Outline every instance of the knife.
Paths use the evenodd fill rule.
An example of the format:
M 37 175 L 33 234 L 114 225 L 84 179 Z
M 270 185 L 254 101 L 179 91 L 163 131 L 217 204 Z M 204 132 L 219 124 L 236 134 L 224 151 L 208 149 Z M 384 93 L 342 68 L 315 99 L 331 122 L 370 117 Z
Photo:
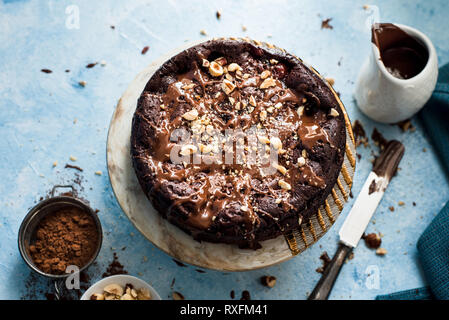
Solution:
M 363 234 L 372 216 L 376 210 L 391 179 L 396 172 L 405 150 L 404 146 L 399 141 L 391 140 L 387 144 L 379 156 L 374 163 L 373 168 L 363 186 L 341 228 L 339 232 L 340 243 L 333 258 L 324 271 L 321 278 L 307 300 L 324 300 L 328 298 L 337 277 L 346 258 L 357 245 Z

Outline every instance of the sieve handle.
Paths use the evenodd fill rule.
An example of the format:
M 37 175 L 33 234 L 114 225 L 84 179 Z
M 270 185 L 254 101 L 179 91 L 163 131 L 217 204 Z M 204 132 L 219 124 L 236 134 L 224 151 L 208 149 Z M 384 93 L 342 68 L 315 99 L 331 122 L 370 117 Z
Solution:
M 55 194 L 56 189 L 61 188 L 71 188 L 74 194 L 75 190 L 74 187 L 71 185 L 55 185 L 52 189 L 51 193 L 51 197 L 54 197 L 54 192 Z

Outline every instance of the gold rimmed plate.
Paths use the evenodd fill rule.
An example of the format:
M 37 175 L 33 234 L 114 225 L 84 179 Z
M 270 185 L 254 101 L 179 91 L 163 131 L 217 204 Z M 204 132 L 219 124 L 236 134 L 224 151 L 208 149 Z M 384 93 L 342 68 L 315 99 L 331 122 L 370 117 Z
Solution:
M 347 133 L 344 163 L 336 184 L 325 202 L 311 219 L 297 230 L 283 236 L 261 242 L 262 248 L 257 250 L 241 249 L 234 245 L 212 243 L 195 241 L 192 237 L 167 221 L 156 211 L 142 190 L 137 179 L 130 156 L 130 139 L 132 120 L 136 107 L 136 103 L 146 84 L 156 70 L 167 60 L 178 53 L 200 42 L 196 42 L 179 48 L 160 58 L 141 71 L 131 83 L 120 99 L 112 118 L 109 129 L 107 144 L 107 162 L 110 181 L 119 205 L 137 229 L 150 241 L 157 247 L 178 260 L 200 267 L 224 271 L 240 271 L 251 270 L 270 266 L 288 260 L 313 244 L 329 230 L 339 215 L 349 195 L 355 168 L 355 148 L 351 125 L 343 105 L 335 91 L 331 88 L 344 113 Z M 256 45 L 274 48 L 274 45 L 247 39 L 239 39 L 252 42 Z

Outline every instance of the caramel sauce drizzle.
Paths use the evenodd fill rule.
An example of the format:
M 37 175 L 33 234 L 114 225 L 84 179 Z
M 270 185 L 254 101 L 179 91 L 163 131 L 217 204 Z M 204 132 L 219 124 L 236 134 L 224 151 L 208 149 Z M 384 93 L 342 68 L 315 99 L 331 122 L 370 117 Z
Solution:
M 258 165 L 247 167 L 236 162 L 235 153 L 233 164 L 205 164 L 202 160 L 200 164 L 190 163 L 184 166 L 170 163 L 170 153 L 177 142 L 170 141 L 170 134 L 176 129 L 185 126 L 186 122 L 179 114 L 171 121 L 174 112 L 184 103 L 198 111 L 198 117 L 208 116 L 212 125 L 222 130 L 229 128 L 246 130 L 260 122 L 260 112 L 278 103 L 289 104 L 275 111 L 273 115 L 269 114 L 272 122 L 267 128 L 277 128 L 281 141 L 288 140 L 295 131 L 298 136 L 297 143 L 310 150 L 319 142 L 331 144 L 327 132 L 319 125 L 326 117 L 321 112 L 311 116 L 305 115 L 300 116 L 291 105 L 296 108 L 302 104 L 304 94 L 286 87 L 284 83 L 276 79 L 276 85 L 265 89 L 262 99 L 256 98 L 257 103 L 252 113 L 240 112 L 226 106 L 225 102 L 230 97 L 241 103 L 248 99 L 242 93 L 242 89 L 249 87 L 259 87 L 263 80 L 259 76 L 255 75 L 236 83 L 236 89 L 228 96 L 220 88 L 223 76 L 213 79 L 194 63 L 192 68 L 189 72 L 177 76 L 176 81 L 170 84 L 165 94 L 161 95 L 161 103 L 165 106 L 161 112 L 161 123 L 157 126 L 152 125 L 156 133 L 151 143 L 150 154 L 146 160 L 149 164 L 157 182 L 151 191 L 150 196 L 168 182 L 173 181 L 184 182 L 195 191 L 185 196 L 177 195 L 168 211 L 167 216 L 184 205 L 194 206 L 194 210 L 188 215 L 187 224 L 198 229 L 206 229 L 210 227 L 220 211 L 226 208 L 235 207 L 237 212 L 241 213 L 242 225 L 248 238 L 254 237 L 252 232 L 259 222 L 258 214 L 269 216 L 275 220 L 269 213 L 254 208 L 250 190 L 255 190 L 253 184 L 254 180 L 271 181 L 264 190 L 257 190 L 258 193 L 270 196 L 274 199 L 280 199 L 284 210 L 294 209 L 289 202 L 290 193 L 280 189 L 277 184 L 278 179 L 286 180 L 293 187 L 300 182 L 321 188 L 326 186 L 324 180 L 315 174 L 312 168 L 307 164 L 301 167 L 290 166 L 289 174 L 284 176 L 278 172 L 268 178 L 262 171 L 262 167 Z M 218 90 L 211 90 L 212 94 L 207 93 L 209 86 L 217 86 Z

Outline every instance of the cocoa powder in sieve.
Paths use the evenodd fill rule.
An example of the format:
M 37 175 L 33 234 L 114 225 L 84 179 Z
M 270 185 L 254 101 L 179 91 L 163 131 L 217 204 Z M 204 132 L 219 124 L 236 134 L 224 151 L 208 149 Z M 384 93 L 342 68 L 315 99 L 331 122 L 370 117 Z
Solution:
M 28 248 L 34 263 L 38 268 L 46 273 L 53 274 L 64 274 L 67 266 L 74 265 L 81 268 L 87 264 L 94 254 L 99 240 L 95 223 L 93 219 L 87 212 L 75 207 L 69 207 L 48 215 L 39 222 L 35 232 L 35 239 Z

